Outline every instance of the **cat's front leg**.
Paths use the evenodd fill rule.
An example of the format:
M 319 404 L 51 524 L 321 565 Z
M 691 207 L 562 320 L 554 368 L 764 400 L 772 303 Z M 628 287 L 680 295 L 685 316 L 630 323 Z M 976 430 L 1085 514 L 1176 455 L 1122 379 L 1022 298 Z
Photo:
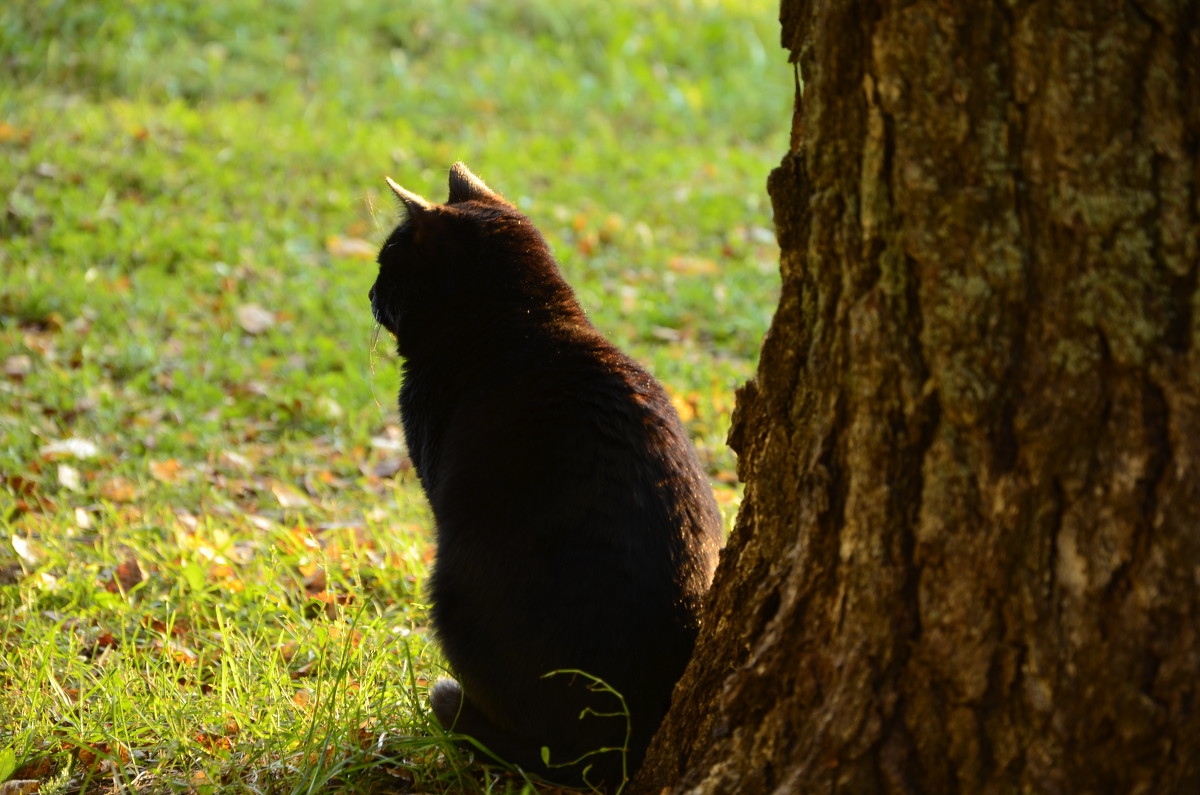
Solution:
M 527 769 L 540 772 L 541 765 L 534 744 L 496 725 L 464 692 L 459 682 L 452 678 L 446 677 L 434 682 L 429 691 L 429 702 L 436 718 L 446 730 L 473 738 L 492 755 L 505 761 L 519 765 Z
M 453 678 L 446 677 L 438 680 L 431 686 L 428 693 L 430 705 L 435 716 L 441 725 L 448 730 L 453 730 L 460 714 L 463 701 L 463 692 L 460 684 Z

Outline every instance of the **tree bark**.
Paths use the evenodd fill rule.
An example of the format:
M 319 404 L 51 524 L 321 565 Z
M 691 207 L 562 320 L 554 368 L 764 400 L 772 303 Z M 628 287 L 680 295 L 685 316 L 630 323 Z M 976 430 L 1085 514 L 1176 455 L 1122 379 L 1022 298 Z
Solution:
M 755 379 L 741 390 L 730 438 L 746 488 L 742 510 L 718 571 L 695 656 L 633 788 L 633 792 L 779 793 L 1199 793 L 1200 781 L 1200 7 L 1196 0 L 886 2 L 783 0 L 783 42 L 800 68 L 791 150 L 769 180 L 782 256 L 782 293 Z

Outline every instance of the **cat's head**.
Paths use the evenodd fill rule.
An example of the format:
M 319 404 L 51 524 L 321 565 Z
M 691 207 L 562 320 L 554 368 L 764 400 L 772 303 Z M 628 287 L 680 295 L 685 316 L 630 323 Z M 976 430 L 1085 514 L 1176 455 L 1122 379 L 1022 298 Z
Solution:
M 533 314 L 558 311 L 579 312 L 574 296 L 562 278 L 542 236 L 523 214 L 460 162 L 450 168 L 448 200 L 437 205 L 387 179 L 387 183 L 405 209 L 405 216 L 389 237 L 378 254 L 379 274 L 369 294 L 375 320 L 394 334 L 401 354 L 407 357 L 418 348 L 461 333 L 507 325 L 506 317 L 517 323 Z

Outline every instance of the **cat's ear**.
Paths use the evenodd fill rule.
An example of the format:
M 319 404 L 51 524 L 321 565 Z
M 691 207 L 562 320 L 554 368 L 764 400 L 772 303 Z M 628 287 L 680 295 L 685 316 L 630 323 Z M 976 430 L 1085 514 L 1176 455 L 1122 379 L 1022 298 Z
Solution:
M 464 163 L 458 162 L 451 167 L 449 175 L 449 197 L 447 203 L 451 204 L 473 200 L 486 201 L 502 201 L 501 197 L 489 188 L 484 181 L 470 171 Z
M 387 184 L 404 205 L 411 219 L 416 218 L 431 208 L 431 204 L 424 198 L 400 186 L 389 177 L 385 177 Z

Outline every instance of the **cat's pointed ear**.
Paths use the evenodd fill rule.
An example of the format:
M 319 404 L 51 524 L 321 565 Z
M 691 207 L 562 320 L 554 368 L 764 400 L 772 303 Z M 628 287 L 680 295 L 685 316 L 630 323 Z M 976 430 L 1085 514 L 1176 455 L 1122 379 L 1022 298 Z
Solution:
M 427 211 L 431 208 L 431 204 L 424 198 L 400 186 L 389 177 L 385 177 L 388 186 L 404 205 L 410 217 L 414 218 Z
M 451 204 L 473 200 L 488 201 L 502 201 L 501 197 L 489 188 L 484 181 L 470 171 L 464 163 L 458 162 L 451 167 L 449 177 L 449 197 L 447 203 Z

